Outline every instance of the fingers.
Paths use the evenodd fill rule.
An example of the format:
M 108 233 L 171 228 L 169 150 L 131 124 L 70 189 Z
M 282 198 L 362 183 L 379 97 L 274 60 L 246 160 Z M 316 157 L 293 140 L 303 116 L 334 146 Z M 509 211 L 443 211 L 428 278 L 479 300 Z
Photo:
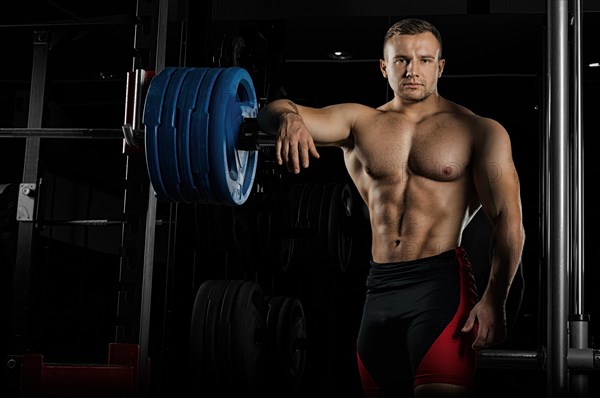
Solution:
M 472 349 L 481 349 L 487 347 L 487 329 L 479 326 L 476 331 L 476 335 L 475 339 L 472 344 Z M 461 330 L 464 333 L 468 333 L 472 332 L 475 325 L 475 321 L 474 317 L 470 316 Z
M 305 168 L 309 167 L 310 157 L 319 158 L 320 156 L 312 138 L 309 136 L 303 140 L 291 140 L 287 134 L 280 135 L 276 143 L 276 157 L 279 165 L 285 165 L 288 171 L 297 174 L 300 172 L 301 168 Z
M 276 146 L 276 156 L 278 164 L 286 167 L 287 171 L 292 172 L 298 174 L 300 171 L 300 156 L 301 150 L 299 150 L 298 145 L 293 143 L 285 142 L 281 139 L 278 139 Z M 302 155 L 302 161 L 303 167 L 308 167 L 308 160 L 304 159 L 305 155 Z
M 483 328 L 479 327 L 476 338 L 473 343 L 472 348 L 477 350 L 484 349 L 489 347 L 493 344 L 494 340 L 494 328 Z
M 496 333 L 496 329 L 491 325 L 487 326 L 475 322 L 475 318 L 470 317 L 469 318 L 461 330 L 461 331 L 465 333 L 469 333 L 475 330 L 476 336 L 472 344 L 472 348 L 476 350 L 485 349 L 489 347 L 502 341 L 501 332 L 500 334 Z
M 276 153 L 276 158 L 278 165 L 282 165 L 283 164 L 282 149 L 282 141 L 280 137 L 278 137 L 276 143 L 275 151 Z
M 320 154 L 318 152 L 313 140 L 311 139 L 309 142 L 309 148 L 311 156 L 318 159 L 320 156 Z M 306 167 L 308 167 L 308 157 L 307 160 Z
M 277 140 L 275 149 L 276 151 L 276 160 L 279 165 L 285 165 L 286 169 L 290 172 L 295 172 L 296 168 L 299 173 L 298 160 L 298 154 L 297 145 L 290 144 L 287 139 L 281 138 L 285 135 L 280 135 Z
M 299 159 L 299 150 L 298 145 L 289 145 L 288 155 L 287 160 L 288 158 L 288 170 L 297 174 L 300 172 Z
M 463 327 L 461 330 L 462 332 L 466 333 L 470 332 L 475 324 L 475 315 L 472 313 L 471 313 L 468 318 Z
M 461 330 L 464 333 L 470 333 L 475 329 L 476 336 L 473 342 L 471 347 L 476 350 L 481 349 L 487 348 L 492 344 L 493 340 L 493 329 L 489 327 L 483 325 L 477 322 L 477 316 L 474 310 L 470 314 Z
M 479 330 L 475 339 L 472 344 L 472 348 L 476 350 L 481 349 L 487 348 L 487 344 L 486 343 L 487 337 L 485 332 L 483 329 Z
M 315 158 L 319 158 L 320 156 L 312 139 L 310 139 L 307 144 L 303 144 L 299 145 L 300 162 L 303 168 L 309 168 L 309 161 L 311 156 Z M 299 172 L 299 167 L 294 169 Z

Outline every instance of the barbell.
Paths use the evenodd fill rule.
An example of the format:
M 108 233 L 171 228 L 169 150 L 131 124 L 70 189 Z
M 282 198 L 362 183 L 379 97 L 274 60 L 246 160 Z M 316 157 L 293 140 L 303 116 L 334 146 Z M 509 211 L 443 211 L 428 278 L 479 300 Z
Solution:
M 153 77 L 149 84 L 144 107 L 143 120 L 145 127 L 145 154 L 149 177 L 158 200 L 166 202 L 175 202 L 241 205 L 246 201 L 252 190 L 257 169 L 258 149 L 239 147 L 240 133 L 245 125 L 251 125 L 256 132 L 258 105 L 254 86 L 250 74 L 243 68 L 235 66 L 223 68 L 167 67 Z
M 275 145 L 275 136 L 260 131 L 257 122 L 258 104 L 252 78 L 246 69 L 235 66 L 222 68 L 166 67 L 150 80 L 146 96 L 143 115 L 145 154 L 148 172 L 155 193 L 159 201 L 240 206 L 246 202 L 252 191 L 257 170 L 259 146 Z M 330 261 L 345 270 L 348 264 L 352 234 L 344 229 L 344 220 L 351 216 L 352 197 L 349 187 L 343 183 L 324 186 L 310 185 L 290 196 L 296 202 L 292 209 L 297 215 L 287 227 L 289 231 L 273 231 L 276 236 L 283 232 L 288 243 L 297 238 L 299 262 L 311 262 Z M 291 248 L 281 254 L 289 257 L 281 259 L 286 268 L 290 263 Z M 319 253 L 319 258 L 307 258 L 304 252 Z M 238 242 L 248 240 L 245 233 L 243 239 L 233 240 Z

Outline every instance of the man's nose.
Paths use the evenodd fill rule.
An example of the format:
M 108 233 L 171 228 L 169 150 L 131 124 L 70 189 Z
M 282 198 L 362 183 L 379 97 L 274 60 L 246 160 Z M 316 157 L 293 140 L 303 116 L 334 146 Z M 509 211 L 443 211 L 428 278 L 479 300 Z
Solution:
M 418 71 L 413 61 L 411 61 L 407 63 L 406 70 L 406 76 L 409 77 L 418 76 Z

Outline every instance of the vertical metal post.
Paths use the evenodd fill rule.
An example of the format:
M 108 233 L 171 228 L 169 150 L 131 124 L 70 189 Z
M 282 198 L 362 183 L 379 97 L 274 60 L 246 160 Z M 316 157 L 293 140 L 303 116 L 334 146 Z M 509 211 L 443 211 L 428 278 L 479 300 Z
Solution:
M 568 78 L 569 74 L 568 51 L 568 0 L 547 0 L 548 51 L 548 77 L 550 104 L 547 110 L 549 114 L 549 139 L 550 195 L 549 199 L 550 231 L 548 246 L 549 254 L 548 271 L 547 332 L 548 356 L 546 373 L 547 393 L 548 397 L 565 397 L 568 390 L 567 355 L 568 343 L 567 339 L 568 281 L 567 267 L 569 259 L 570 228 L 568 207 L 570 194 L 568 190 L 569 184 L 568 142 L 569 119 L 569 95 Z
M 572 122 L 573 136 L 573 225 L 573 260 L 572 273 L 570 319 L 569 336 L 570 348 L 584 349 L 588 347 L 588 321 L 584 306 L 584 216 L 583 139 L 582 117 L 581 68 L 581 23 L 582 17 L 581 0 L 572 0 L 573 8 L 572 30 L 573 90 Z M 570 391 L 572 397 L 586 397 L 588 393 L 588 372 L 572 370 L 570 374 Z
M 573 258 L 576 262 L 573 268 L 573 289 L 572 312 L 576 314 L 584 314 L 583 268 L 583 228 L 584 224 L 583 211 L 583 148 L 582 125 L 581 74 L 581 9 L 580 0 L 573 0 L 573 74 L 573 123 L 574 155 L 573 159 L 574 183 L 574 198 L 573 202 L 575 219 L 573 231 L 576 245 Z
M 139 338 L 140 350 L 140 367 L 139 376 L 141 392 L 143 397 L 148 396 L 148 373 L 147 364 L 149 340 L 152 287 L 152 283 L 154 260 L 154 250 L 156 221 L 157 199 L 154 193 L 154 189 L 150 186 L 148 197 L 148 205 L 146 217 L 146 227 L 144 249 L 144 258 L 141 301 L 140 322 Z M 157 44 L 155 72 L 158 73 L 165 67 L 166 41 L 168 20 L 169 0 L 159 0 L 157 39 Z
M 18 246 L 16 256 L 16 266 L 14 276 L 14 297 L 11 336 L 11 346 L 21 351 L 26 348 L 28 344 L 31 297 L 31 276 L 33 245 L 35 238 L 35 212 L 39 169 L 40 137 L 26 137 L 23 179 L 19 194 L 19 207 L 22 206 L 21 195 L 33 197 L 32 213 L 31 217 L 25 217 L 20 221 L 18 229 Z M 28 114 L 28 128 L 41 128 L 42 125 L 48 52 L 48 39 L 49 35 L 47 31 L 35 31 L 33 35 L 33 62 Z M 28 186 L 27 194 L 22 192 Z M 22 210 L 17 209 L 17 215 Z

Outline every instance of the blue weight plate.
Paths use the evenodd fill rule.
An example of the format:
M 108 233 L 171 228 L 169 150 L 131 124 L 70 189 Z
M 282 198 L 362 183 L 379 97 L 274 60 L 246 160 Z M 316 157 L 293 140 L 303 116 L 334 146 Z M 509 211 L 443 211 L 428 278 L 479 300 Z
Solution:
M 196 186 L 194 181 L 190 156 L 190 139 L 191 117 L 195 108 L 202 80 L 209 68 L 193 68 L 186 76 L 183 82 L 183 86 L 182 91 L 179 97 L 177 106 L 178 110 L 177 157 L 181 180 L 180 191 L 185 202 L 191 203 L 200 201 L 201 202 L 206 202 L 200 191 Z
M 190 128 L 190 156 L 194 181 L 199 191 L 205 199 L 205 203 L 214 204 L 221 204 L 215 197 L 209 175 L 213 172 L 210 168 L 209 155 L 209 120 L 212 118 L 209 115 L 209 106 L 213 93 L 214 84 L 224 68 L 210 68 L 206 73 L 202 81 L 199 92 L 195 109 L 192 113 Z
M 222 72 L 216 82 L 212 94 L 210 106 L 209 140 L 210 148 L 211 185 L 219 201 L 226 204 L 235 205 L 242 205 L 247 199 L 253 186 L 257 165 L 258 151 L 244 151 L 236 149 L 237 141 L 244 117 L 256 117 L 258 109 L 255 90 L 250 75 L 245 69 L 238 67 L 229 67 Z
M 190 191 L 186 183 L 180 155 L 180 146 L 181 136 L 184 134 L 182 125 L 183 121 L 184 104 L 189 94 L 190 88 L 190 78 L 193 68 L 189 68 L 179 67 L 180 74 L 182 70 L 186 72 L 181 83 L 181 87 L 178 95 L 175 100 L 175 116 L 173 129 L 175 134 L 174 135 L 175 165 L 179 178 L 177 185 L 177 190 L 180 194 L 179 202 L 190 202 L 191 198 Z
M 164 200 L 168 198 L 164 184 L 160 172 L 160 165 L 158 153 L 158 133 L 159 127 L 163 120 L 163 114 L 166 96 L 166 89 L 172 76 L 175 72 L 175 68 L 165 68 L 151 79 L 145 101 L 143 120 L 145 127 L 145 153 L 147 166 L 150 180 L 154 189 L 157 198 Z
M 178 99 L 182 90 L 182 84 L 186 75 L 190 72 L 191 68 L 184 68 L 178 67 L 172 77 L 167 88 L 164 114 L 162 123 L 160 125 L 158 133 L 158 151 L 160 166 L 161 177 L 166 190 L 167 196 L 174 202 L 180 202 L 184 200 L 180 190 L 181 180 L 178 167 L 177 152 L 177 143 L 176 145 L 178 131 L 177 124 L 177 107 Z

